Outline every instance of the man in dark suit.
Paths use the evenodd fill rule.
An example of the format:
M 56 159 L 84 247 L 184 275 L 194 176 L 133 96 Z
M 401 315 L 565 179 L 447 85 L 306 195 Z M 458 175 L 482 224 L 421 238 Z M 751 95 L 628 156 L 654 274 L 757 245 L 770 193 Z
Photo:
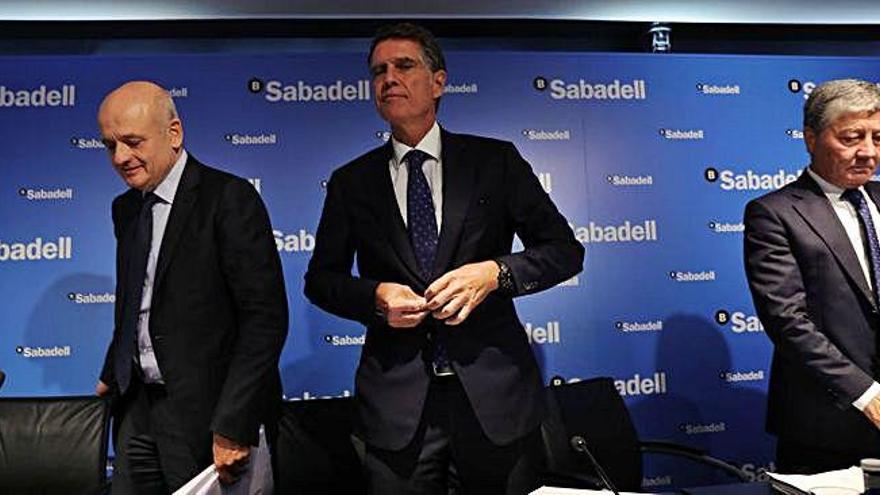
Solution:
M 811 158 L 810 165 L 795 182 L 750 202 L 746 207 L 744 247 L 746 270 L 756 310 L 775 346 L 770 380 L 767 429 L 777 436 L 777 469 L 781 472 L 813 473 L 856 465 L 861 457 L 880 457 L 880 404 L 878 378 L 878 286 L 880 270 L 880 246 L 878 240 L 880 185 L 870 181 L 877 167 L 880 142 L 880 91 L 874 83 L 852 80 L 838 80 L 817 86 L 804 105 L 804 139 Z
M 332 313 L 367 325 L 366 339 L 356 377 L 356 397 L 367 448 L 365 461 L 372 493 L 446 493 L 450 468 L 465 493 L 524 493 L 534 488 L 539 423 L 542 415 L 542 378 L 511 298 L 547 289 L 581 271 L 584 251 L 529 167 L 510 142 L 450 133 L 436 124 L 436 111 L 447 76 L 441 50 L 429 31 L 410 23 L 382 28 L 374 38 L 368 59 L 377 111 L 390 124 L 392 136 L 387 144 L 365 154 L 332 173 L 314 250 L 306 276 L 305 293 L 312 302 Z M 510 253 L 515 233 L 526 247 L 522 252 Z M 359 275 L 350 273 L 356 255 Z
M 265 207 L 254 188 L 245 180 L 201 164 L 183 149 L 183 128 L 169 93 L 151 82 L 128 82 L 110 93 L 101 104 L 97 121 L 113 166 L 131 189 L 113 200 L 112 214 L 117 244 L 117 282 L 114 332 L 97 388 L 97 394 L 115 396 L 115 453 L 113 493 L 170 493 L 214 462 L 224 483 L 233 482 L 246 466 L 250 446 L 257 444 L 259 426 L 273 427 L 281 397 L 278 362 L 289 324 L 283 275 Z

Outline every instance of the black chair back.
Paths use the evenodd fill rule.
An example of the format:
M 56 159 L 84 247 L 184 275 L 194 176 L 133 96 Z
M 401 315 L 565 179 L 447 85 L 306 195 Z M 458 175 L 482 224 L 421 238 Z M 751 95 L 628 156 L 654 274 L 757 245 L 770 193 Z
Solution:
M 583 437 L 591 451 L 618 489 L 622 491 L 637 491 L 641 489 L 642 475 L 642 460 L 637 433 L 624 402 L 617 391 L 611 378 L 603 377 L 576 382 L 550 386 L 546 388 L 548 414 L 542 429 L 549 473 L 587 473 L 598 482 L 598 477 L 586 456 L 575 452 L 570 444 L 571 436 L 578 435 Z
M 358 440 L 353 436 L 356 412 L 353 398 L 336 398 L 330 399 L 291 401 L 283 403 L 276 452 L 276 494 L 332 494 L 336 493 L 357 494 L 366 493 L 361 458 L 357 450 Z
M 106 470 L 110 412 L 109 401 L 95 396 L 78 397 L 26 398 L 0 398 L 0 493 L 101 493 L 106 487 Z

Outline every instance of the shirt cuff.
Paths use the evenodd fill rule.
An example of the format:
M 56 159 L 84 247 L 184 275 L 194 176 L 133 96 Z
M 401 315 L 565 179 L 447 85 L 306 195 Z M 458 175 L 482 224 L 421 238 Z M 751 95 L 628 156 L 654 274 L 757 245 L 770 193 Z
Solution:
M 876 397 L 880 394 L 880 383 L 874 381 L 871 386 L 858 398 L 853 402 L 853 406 L 860 410 L 860 411 L 864 411 L 865 407 Z

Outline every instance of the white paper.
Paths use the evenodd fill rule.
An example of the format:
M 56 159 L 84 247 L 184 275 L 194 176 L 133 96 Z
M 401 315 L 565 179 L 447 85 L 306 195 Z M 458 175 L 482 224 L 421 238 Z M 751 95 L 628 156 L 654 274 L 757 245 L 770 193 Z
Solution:
M 583 489 L 578 489 L 558 487 L 554 487 L 542 486 L 542 487 L 530 493 L 530 495 L 610 495 L 614 493 L 606 489 L 601 490 Z M 649 494 L 638 492 L 618 492 L 622 495 L 647 495 Z
M 769 472 L 766 474 L 773 479 L 794 487 L 804 492 L 811 492 L 814 488 L 825 487 L 847 488 L 861 493 L 865 491 L 864 478 L 863 472 L 860 467 L 853 466 L 847 469 L 832 471 L 811 475 L 788 475 Z
M 175 495 L 207 495 L 215 493 L 220 493 L 219 488 L 219 476 L 213 465 L 211 465 L 172 494 Z
M 266 442 L 264 430 L 261 426 L 258 448 L 251 448 L 250 457 L 247 469 L 238 482 L 230 486 L 222 485 L 219 481 L 219 475 L 212 464 L 176 491 L 172 495 L 272 495 L 274 488 L 271 467 L 271 461 L 268 447 Z

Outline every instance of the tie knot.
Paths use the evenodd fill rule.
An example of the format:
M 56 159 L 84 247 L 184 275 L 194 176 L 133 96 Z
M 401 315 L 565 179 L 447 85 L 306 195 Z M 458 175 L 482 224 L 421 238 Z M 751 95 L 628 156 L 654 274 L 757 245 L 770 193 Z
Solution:
M 142 202 L 142 208 L 150 209 L 157 203 L 163 200 L 153 192 L 148 192 L 144 194 Z
M 845 200 L 849 202 L 853 205 L 858 209 L 862 205 L 864 201 L 864 197 L 862 193 L 857 189 L 846 189 L 841 195 L 840 197 Z
M 431 157 L 430 155 L 420 150 L 416 149 L 412 149 L 404 155 L 403 161 L 411 168 L 413 167 L 420 168 L 425 161 Z

